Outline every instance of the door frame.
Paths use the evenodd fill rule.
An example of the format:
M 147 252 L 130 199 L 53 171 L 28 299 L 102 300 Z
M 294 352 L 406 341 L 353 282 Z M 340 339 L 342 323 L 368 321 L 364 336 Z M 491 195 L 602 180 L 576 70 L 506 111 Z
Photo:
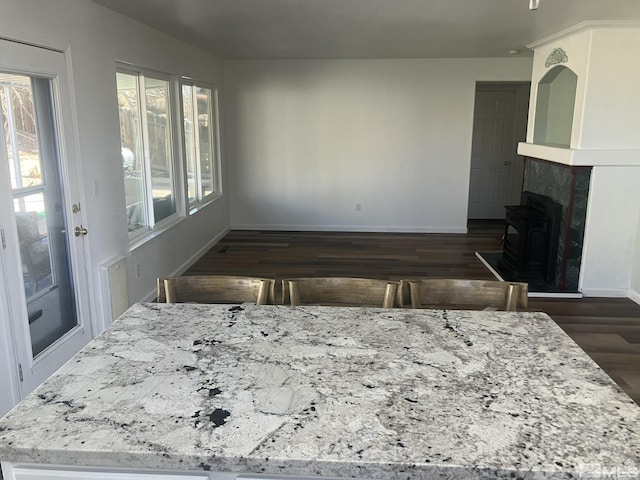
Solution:
M 9 335 L 6 343 L 11 343 L 13 362 L 10 375 L 14 381 L 12 386 L 22 398 L 70 358 L 95 336 L 96 325 L 92 307 L 93 282 L 89 272 L 90 258 L 87 240 L 82 237 L 74 239 L 71 232 L 67 232 L 67 243 L 72 270 L 78 325 L 33 359 L 23 284 L 13 288 L 12 276 L 21 271 L 18 259 L 10 253 L 17 251 L 18 237 L 14 219 L 6 218 L 13 205 L 12 199 L 10 205 L 0 206 L 0 218 L 5 233 L 7 248 L 0 251 L 1 260 L 0 285 L 2 292 L 0 302 L 0 314 L 7 317 L 0 327 L 0 332 L 4 331 Z M 88 224 L 84 211 L 73 212 L 71 204 L 85 205 L 79 151 L 79 146 L 70 65 L 68 53 L 44 47 L 39 47 L 0 38 L 0 48 L 12 53 L 4 58 L 0 67 L 2 71 L 50 78 L 54 111 L 60 173 L 59 179 L 63 192 L 63 208 L 68 230 L 72 230 L 75 225 Z M 4 205 L 11 197 L 11 188 L 0 200 Z M 0 138 L 4 149 L 4 132 L 0 132 Z M 4 151 L 0 155 L 3 162 L 7 161 Z
M 20 401 L 20 383 L 15 343 L 10 340 L 14 338 L 12 323 L 9 318 L 8 291 L 4 273 L 6 271 L 4 261 L 4 254 L 0 253 L 0 291 L 4 293 L 0 295 L 0 366 L 7 362 L 8 368 L 0 368 L 0 384 L 5 385 L 5 389 L 4 393 L 0 398 L 0 417 L 7 412 Z
M 530 96 L 531 81 L 477 81 L 475 85 L 474 96 L 474 104 L 477 91 L 514 91 L 516 100 L 515 109 L 516 124 L 514 130 L 514 141 L 512 149 L 512 158 L 517 161 L 517 165 L 511 169 L 510 174 L 508 202 L 516 204 L 520 203 L 520 194 L 522 189 L 524 157 L 517 154 L 518 141 L 526 141 L 526 136 L 528 125 L 528 116 Z M 468 191 L 468 200 L 470 197 L 471 184 L 469 180 Z M 469 216 L 469 202 L 467 202 L 467 219 Z M 469 179 L 472 165 L 470 160 L 469 165 Z M 474 109 L 474 122 L 475 120 L 475 107 Z M 473 129 L 471 133 L 473 135 Z

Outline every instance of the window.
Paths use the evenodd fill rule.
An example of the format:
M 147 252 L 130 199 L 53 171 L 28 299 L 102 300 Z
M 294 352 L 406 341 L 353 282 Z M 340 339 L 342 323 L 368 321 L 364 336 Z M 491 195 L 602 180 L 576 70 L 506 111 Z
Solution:
M 121 148 L 126 204 L 126 216 L 129 234 L 136 243 L 159 224 L 161 229 L 170 225 L 172 220 L 164 220 L 197 211 L 202 204 L 211 200 L 220 193 L 218 106 L 217 91 L 215 87 L 185 79 L 179 82 L 179 78 L 122 65 L 117 71 L 116 78 L 120 125 Z M 182 153 L 177 147 L 181 138 L 183 146 Z
M 128 231 L 132 234 L 141 233 L 150 229 L 163 220 L 176 213 L 176 184 L 174 170 L 172 138 L 170 82 L 159 75 L 147 75 L 141 72 L 118 71 L 117 76 L 117 86 L 121 139 L 121 148 L 125 186 L 126 208 Z
M 217 112 L 216 91 L 199 85 L 183 83 L 182 90 L 183 123 L 187 184 L 187 193 L 189 209 L 213 194 L 218 193 L 217 128 Z

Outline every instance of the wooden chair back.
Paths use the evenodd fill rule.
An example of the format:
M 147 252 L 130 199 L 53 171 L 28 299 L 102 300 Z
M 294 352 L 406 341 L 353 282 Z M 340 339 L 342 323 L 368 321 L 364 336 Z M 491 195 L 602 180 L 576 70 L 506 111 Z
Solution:
M 240 276 L 206 275 L 186 276 L 166 278 L 158 278 L 157 285 L 157 303 L 242 303 L 249 302 L 261 305 L 274 303 L 274 281 L 270 279 Z
M 399 282 L 386 280 L 359 278 L 327 277 L 317 278 L 298 278 L 285 280 L 284 284 L 285 298 L 292 306 L 307 305 L 350 306 L 367 306 L 387 308 L 393 307 Z
M 478 280 L 450 279 L 424 278 L 402 281 L 408 285 L 412 308 L 443 308 L 460 309 L 495 308 L 507 311 L 515 311 L 519 308 L 526 309 L 528 305 L 528 283 Z

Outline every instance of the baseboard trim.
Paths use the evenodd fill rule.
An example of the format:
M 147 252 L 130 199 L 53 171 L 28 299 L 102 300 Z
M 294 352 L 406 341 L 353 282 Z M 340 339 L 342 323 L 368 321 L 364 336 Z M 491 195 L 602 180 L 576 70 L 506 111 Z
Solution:
M 272 224 L 266 225 L 244 224 L 236 224 L 231 226 L 231 230 L 254 230 L 277 231 L 298 231 L 311 232 L 315 231 L 328 232 L 345 232 L 368 233 L 440 233 L 463 234 L 467 234 L 467 227 L 423 227 L 413 226 L 409 227 L 401 226 L 373 226 L 369 225 L 365 226 L 359 225 L 302 225 L 280 224 L 276 225 Z
M 173 271 L 173 276 L 177 276 L 181 275 L 209 250 L 223 238 L 232 228 L 226 228 L 213 238 L 199 250 L 193 255 L 180 267 L 174 272 Z
M 169 276 L 180 276 L 211 248 L 216 244 L 232 229 L 227 228 L 213 238 L 194 254 L 177 269 Z M 155 289 L 144 297 L 143 302 L 152 302 L 156 297 L 156 291 Z
M 576 293 L 556 292 L 529 292 L 528 295 L 529 298 L 551 298 L 574 299 L 580 299 L 585 296 L 580 292 Z
M 636 303 L 640 305 L 640 293 L 633 290 L 629 290 L 628 297 L 630 299 Z
M 581 290 L 584 297 L 598 297 L 621 298 L 629 298 L 629 290 L 623 289 L 608 289 L 586 288 L 583 287 Z

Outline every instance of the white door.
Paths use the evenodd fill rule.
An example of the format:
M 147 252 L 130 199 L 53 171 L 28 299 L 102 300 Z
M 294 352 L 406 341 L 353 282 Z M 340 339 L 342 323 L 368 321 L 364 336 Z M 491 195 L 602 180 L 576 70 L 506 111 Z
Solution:
M 472 219 L 502 219 L 506 216 L 504 207 L 511 197 L 512 167 L 516 154 L 516 94 L 515 90 L 491 91 L 476 90 L 472 149 L 468 217 Z
M 2 237 L 0 252 L 1 319 L 0 332 L 8 332 L 12 360 L 19 398 L 26 395 L 56 370 L 92 338 L 92 333 L 84 259 L 84 231 L 81 227 L 82 213 L 80 207 L 69 89 L 65 59 L 62 53 L 7 41 L 0 40 L 0 174 L 0 226 Z M 77 225 L 79 236 L 73 234 Z

